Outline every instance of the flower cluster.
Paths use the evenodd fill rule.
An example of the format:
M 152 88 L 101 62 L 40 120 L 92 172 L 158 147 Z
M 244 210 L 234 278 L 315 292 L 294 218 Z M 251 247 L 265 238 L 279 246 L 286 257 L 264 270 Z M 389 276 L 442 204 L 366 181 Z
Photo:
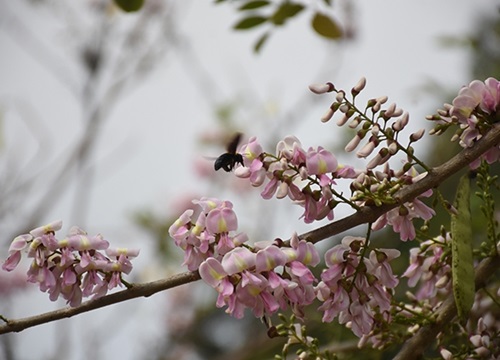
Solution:
M 496 359 L 500 358 L 500 329 L 497 322 L 488 324 L 488 322 L 485 318 L 481 317 L 477 320 L 477 325 L 473 333 L 468 334 L 467 354 L 463 354 L 464 346 L 461 350 L 462 354 L 456 354 L 462 356 L 456 356 L 449 350 L 445 348 L 441 348 L 440 353 L 443 359 L 450 360 L 458 358 L 475 359 Z
M 355 104 L 355 98 L 366 86 L 363 78 L 356 86 L 351 89 L 352 100 L 347 100 L 344 90 L 338 90 L 330 83 L 323 85 L 311 85 L 310 89 L 317 94 L 334 91 L 338 94 L 323 121 L 329 120 L 337 110 L 344 114 L 338 122 L 338 126 L 349 122 L 349 126 L 357 131 L 354 138 L 346 145 L 346 151 L 353 151 L 359 146 L 362 140 L 368 137 L 368 140 L 357 153 L 358 157 L 365 158 L 371 155 L 382 143 L 386 143 L 370 161 L 365 169 L 355 169 L 351 166 L 339 164 L 335 155 L 323 147 L 305 149 L 295 136 L 287 136 L 277 144 L 275 154 L 264 152 L 257 139 L 253 137 L 238 150 L 243 159 L 243 166 L 236 168 L 235 175 L 249 180 L 253 186 L 264 186 L 261 196 L 266 200 L 275 196 L 279 199 L 287 197 L 304 208 L 303 221 L 309 223 L 326 218 L 331 221 L 334 217 L 334 209 L 341 203 L 347 204 L 356 211 L 363 206 L 379 206 L 385 203 L 393 204 L 396 200 L 393 195 L 404 186 L 414 183 L 426 176 L 426 172 L 418 174 L 413 165 L 419 165 L 427 170 L 425 165 L 413 155 L 412 143 L 422 138 L 424 131 L 420 130 L 410 135 L 407 147 L 402 145 L 398 141 L 401 132 L 406 126 L 410 117 L 394 104 L 382 107 L 387 101 L 387 96 L 368 100 L 364 111 L 359 110 Z M 415 218 L 430 220 L 436 213 L 417 198 L 404 204 L 381 217 L 374 225 L 374 230 L 390 225 L 396 233 L 400 233 L 403 241 L 415 239 L 415 230 L 411 221 Z M 390 168 L 388 160 L 401 150 L 408 157 L 400 170 L 394 170 Z M 337 181 L 350 179 L 351 197 L 346 197 L 337 190 Z M 432 194 L 432 189 L 420 196 L 427 197 Z M 383 166 L 383 170 L 374 170 L 379 166 Z
M 451 238 L 449 232 L 443 236 L 439 236 L 433 239 L 421 243 L 419 248 L 414 248 L 410 249 L 410 265 L 402 276 L 408 278 L 408 285 L 413 288 L 420 282 L 420 287 L 414 296 L 419 301 L 427 300 L 433 306 L 437 304 L 440 299 L 437 294 L 447 294 L 451 292 L 451 255 L 450 248 Z
M 250 308 L 257 317 L 273 314 L 279 309 L 286 309 L 289 305 L 298 316 L 302 316 L 302 306 L 309 305 L 315 298 L 313 284 L 315 279 L 308 266 L 316 266 L 319 262 L 319 256 L 313 244 L 294 237 L 289 248 L 280 242 L 264 242 L 257 244 L 252 248 L 246 244 L 247 236 L 242 233 L 235 235 L 230 234 L 237 229 L 237 219 L 230 202 L 204 198 L 195 202 L 202 209 L 195 223 L 191 222 L 192 210 L 186 211 L 170 228 L 170 233 L 176 243 L 185 253 L 185 263 L 191 271 L 198 269 L 202 279 L 219 293 L 216 305 L 220 307 L 227 306 L 226 312 L 237 318 L 243 317 L 245 308 Z
M 276 155 L 264 153 L 256 138 L 252 137 L 247 144 L 243 145 L 240 152 L 244 161 L 244 166 L 236 169 L 235 175 L 241 178 L 248 178 L 253 186 L 262 186 L 267 179 L 269 179 L 261 195 L 265 199 L 269 199 L 275 196 L 279 199 L 288 197 L 296 203 L 304 207 L 303 219 L 307 223 L 326 218 L 332 220 L 334 216 L 333 210 L 339 202 L 339 195 L 332 192 L 335 178 L 353 177 L 355 173 L 351 167 L 340 167 L 336 158 L 332 153 L 322 147 L 314 148 L 310 147 L 307 151 L 303 148 L 299 140 L 294 136 L 288 136 L 277 144 Z
M 169 229 L 170 236 L 175 240 L 175 244 L 184 251 L 184 260 L 183 265 L 186 265 L 190 271 L 196 271 L 202 262 L 209 258 L 221 259 L 224 255 L 247 241 L 246 233 L 232 234 L 238 227 L 237 218 L 231 202 L 210 198 L 202 198 L 198 201 L 192 201 L 200 207 L 201 211 L 198 215 L 195 222 L 191 222 L 195 211 L 191 209 L 186 210 L 172 225 Z
M 459 144 L 465 148 L 471 146 L 487 132 L 500 121 L 500 81 L 491 77 L 482 82 L 476 79 L 460 90 L 458 95 L 452 102 L 452 104 L 445 104 L 443 109 L 439 110 L 437 114 L 427 117 L 428 120 L 437 122 L 437 126 L 430 133 L 440 135 L 451 126 L 459 126 L 452 140 L 454 141 L 459 140 Z M 474 169 L 477 168 L 483 158 L 490 164 L 498 161 L 500 157 L 500 145 L 496 145 L 489 150 L 469 166 Z
M 295 234 L 290 240 L 290 246 L 279 240 L 259 242 L 251 246 L 245 243 L 247 236 L 240 234 L 235 236 L 230 233 L 237 230 L 237 221 L 230 202 L 213 199 L 194 201 L 202 210 L 195 223 L 191 222 L 192 210 L 186 212 L 169 228 L 175 243 L 185 251 L 185 264 L 193 270 L 198 266 L 201 279 L 218 291 L 217 307 L 227 306 L 226 312 L 237 318 L 243 317 L 245 308 L 251 309 L 256 317 L 268 316 L 281 309 L 291 308 L 296 317 L 302 318 L 304 306 L 311 304 L 316 298 L 323 302 L 319 309 L 324 312 L 323 321 L 330 322 L 338 316 L 340 324 L 348 323 L 357 336 L 367 336 L 376 326 L 378 322 L 388 322 L 393 289 L 398 283 L 388 262 L 399 256 L 399 251 L 386 249 L 372 250 L 366 258 L 367 246 L 364 238 L 347 237 L 339 244 L 326 252 L 325 261 L 328 268 L 322 272 L 319 284 L 309 268 L 317 265 L 320 261 L 317 251 L 312 243 L 299 239 Z
M 122 274 L 129 274 L 133 268 L 130 259 L 135 257 L 139 254 L 139 250 L 122 248 L 113 249 L 109 248 L 109 244 L 100 234 L 90 237 L 82 230 L 77 227 L 72 227 L 66 237 L 60 240 L 55 237 L 55 232 L 61 229 L 62 221 L 56 221 L 16 237 L 12 242 L 9 249 L 9 256 L 2 266 L 3 270 L 10 271 L 14 270 L 21 260 L 23 250 L 27 250 L 27 258 L 34 258 L 27 273 L 29 282 L 38 283 L 41 291 L 49 293 L 53 302 L 61 295 L 71 307 L 80 305 L 83 297 L 93 296 L 95 298 L 105 295 L 107 291 L 123 284 Z M 104 250 L 106 255 L 99 251 Z
M 370 334 L 374 328 L 377 320 L 389 321 L 392 295 L 391 290 L 398 284 L 398 280 L 393 274 L 389 262 L 400 255 L 400 251 L 393 249 L 382 249 L 372 250 L 367 258 L 363 256 L 366 249 L 365 238 L 348 236 L 343 239 L 341 244 L 333 247 L 325 253 L 325 262 L 328 268 L 321 273 L 321 281 L 316 288 L 318 299 L 324 303 L 319 308 L 323 313 L 323 321 L 330 322 L 338 316 L 340 324 L 347 324 L 358 337 L 366 336 Z

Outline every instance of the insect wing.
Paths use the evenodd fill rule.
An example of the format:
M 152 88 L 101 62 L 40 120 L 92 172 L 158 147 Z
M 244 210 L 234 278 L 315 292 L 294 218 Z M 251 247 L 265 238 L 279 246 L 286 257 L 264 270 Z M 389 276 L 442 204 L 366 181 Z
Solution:
M 242 133 L 237 133 L 230 142 L 227 147 L 227 152 L 233 154 L 235 154 L 237 150 L 237 147 L 240 141 Z

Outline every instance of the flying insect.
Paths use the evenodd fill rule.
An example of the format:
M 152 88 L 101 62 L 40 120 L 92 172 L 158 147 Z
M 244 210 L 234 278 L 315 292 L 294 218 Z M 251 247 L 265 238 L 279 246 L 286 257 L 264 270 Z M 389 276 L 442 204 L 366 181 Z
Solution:
M 235 166 L 239 163 L 239 164 L 243 165 L 243 159 L 242 155 L 236 152 L 239 143 L 241 138 L 242 133 L 237 133 L 233 138 L 226 148 L 227 152 L 221 155 L 215 160 L 214 167 L 215 171 L 217 171 L 221 168 L 228 172 L 232 171 Z

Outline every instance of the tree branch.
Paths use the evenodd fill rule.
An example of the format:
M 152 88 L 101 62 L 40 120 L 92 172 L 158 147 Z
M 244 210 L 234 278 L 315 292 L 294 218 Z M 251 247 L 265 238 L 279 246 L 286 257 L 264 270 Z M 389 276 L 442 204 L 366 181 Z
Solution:
M 6 324 L 0 326 L 0 334 L 22 331 L 27 328 L 73 316 L 85 312 L 138 297 L 147 297 L 162 291 L 201 279 L 198 272 L 185 272 L 165 279 L 143 284 L 134 284 L 128 289 L 93 300 L 88 301 L 75 308 L 66 308 L 18 320 L 6 320 Z M 468 165 L 472 161 L 476 159 L 492 147 L 500 144 L 500 125 L 492 128 L 485 136 L 475 143 L 473 147 L 467 148 L 445 163 L 431 170 L 426 177 L 417 182 L 402 189 L 394 195 L 402 203 L 409 201 L 426 191 L 437 186 L 449 177 Z M 302 238 L 315 243 L 345 231 L 360 224 L 374 221 L 380 216 L 399 204 L 385 204 L 379 207 L 364 207 L 354 214 L 299 236 Z M 442 310 L 442 317 L 449 320 L 454 314 L 449 305 L 450 300 L 441 307 L 449 310 Z M 477 284 L 485 270 L 480 265 L 477 270 L 476 279 L 476 287 L 480 288 Z M 488 268 L 495 266 L 496 257 L 488 262 Z M 429 344 L 428 338 L 424 337 L 423 344 Z M 404 348 L 415 346 L 408 343 Z M 447 323 L 443 320 L 442 324 Z M 406 357 L 398 357 L 402 359 Z
M 201 279 L 198 272 L 186 272 L 177 274 L 168 278 L 148 283 L 138 284 L 133 284 L 130 288 L 82 303 L 79 307 L 69 307 L 46 313 L 34 316 L 16 320 L 7 320 L 5 324 L 0 326 L 0 334 L 12 332 L 19 332 L 27 328 L 73 316 L 113 304 L 140 297 L 148 297 L 159 292 Z
M 449 160 L 441 165 L 430 170 L 427 176 L 415 183 L 403 188 L 394 194 L 394 198 L 398 200 L 395 204 L 384 204 L 378 207 L 372 206 L 365 206 L 355 213 L 351 215 L 301 235 L 300 238 L 315 243 L 359 225 L 377 220 L 380 216 L 403 203 L 410 201 L 426 191 L 436 187 L 461 169 L 465 167 L 474 160 L 478 158 L 489 149 L 500 144 L 500 126 L 496 125 L 485 136 L 475 143 L 473 147 L 466 148 Z

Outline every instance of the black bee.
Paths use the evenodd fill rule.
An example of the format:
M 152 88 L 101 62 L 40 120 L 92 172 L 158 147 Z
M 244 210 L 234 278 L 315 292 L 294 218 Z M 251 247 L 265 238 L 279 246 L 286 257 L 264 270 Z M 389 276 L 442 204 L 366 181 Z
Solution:
M 221 168 L 228 172 L 232 171 L 235 165 L 239 163 L 239 164 L 243 165 L 243 158 L 241 154 L 236 153 L 237 147 L 239 143 L 241 137 L 241 133 L 237 133 L 228 145 L 227 148 L 227 152 L 219 156 L 214 163 L 214 168 L 216 172 Z

